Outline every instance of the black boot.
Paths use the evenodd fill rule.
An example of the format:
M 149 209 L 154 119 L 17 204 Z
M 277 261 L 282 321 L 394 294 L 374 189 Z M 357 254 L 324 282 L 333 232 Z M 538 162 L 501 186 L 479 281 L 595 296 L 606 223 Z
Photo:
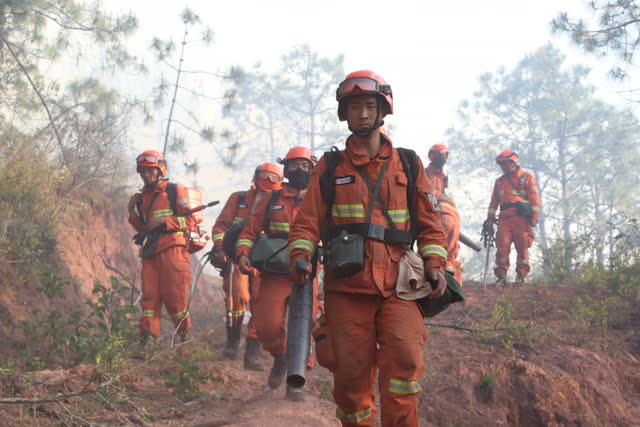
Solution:
M 237 356 L 237 353 L 240 342 L 241 334 L 241 329 L 242 325 L 238 325 L 226 328 L 227 334 L 227 340 L 226 345 L 223 352 L 224 357 L 230 360 L 235 360 Z
M 286 395 L 286 399 L 291 401 L 300 402 L 304 401 L 306 397 L 306 393 L 304 392 L 302 387 L 294 387 L 288 384 L 287 387 Z
M 146 330 L 141 330 L 139 336 L 139 341 L 131 347 L 131 353 L 133 358 L 138 359 L 143 359 L 145 354 L 152 345 L 155 340 L 155 336 L 150 331 Z
M 264 366 L 257 358 L 261 345 L 259 341 L 255 339 L 247 339 L 246 344 L 244 359 L 244 368 L 249 370 L 256 371 L 264 371 Z
M 268 384 L 270 388 L 275 389 L 279 387 L 282 383 L 285 377 L 287 371 L 286 354 L 281 354 L 283 355 L 274 356 L 274 362 L 269 375 L 268 380 Z

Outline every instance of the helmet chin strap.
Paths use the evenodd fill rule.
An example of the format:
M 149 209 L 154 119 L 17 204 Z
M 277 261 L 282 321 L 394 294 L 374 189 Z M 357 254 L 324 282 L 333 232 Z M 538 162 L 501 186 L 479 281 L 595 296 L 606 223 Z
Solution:
M 362 136 L 367 137 L 371 135 L 376 129 L 384 125 L 384 120 L 380 119 L 381 103 L 380 96 L 376 96 L 376 121 L 371 127 L 364 129 L 352 129 L 350 125 L 348 127 L 350 131 L 354 134 L 358 136 Z

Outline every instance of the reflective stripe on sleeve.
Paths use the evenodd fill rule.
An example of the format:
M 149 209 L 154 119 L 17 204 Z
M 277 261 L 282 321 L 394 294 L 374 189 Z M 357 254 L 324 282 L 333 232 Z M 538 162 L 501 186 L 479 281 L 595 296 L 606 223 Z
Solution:
M 237 241 L 236 247 L 245 246 L 249 246 L 247 247 L 252 248 L 254 244 L 251 240 L 247 239 L 241 239 Z
M 336 409 L 336 417 L 342 421 L 346 423 L 357 423 L 364 420 L 368 418 L 372 415 L 372 409 L 371 407 L 352 413 L 347 413 L 338 407 Z
M 290 230 L 290 224 L 287 222 L 275 222 L 271 221 L 269 225 L 270 230 L 274 232 L 287 232 L 287 234 Z
M 422 390 L 420 384 L 416 381 L 404 381 L 396 379 L 391 379 L 389 386 L 389 392 L 400 394 L 412 394 L 420 392 Z
M 186 230 L 186 220 L 184 217 L 178 216 L 180 217 L 177 217 L 179 225 L 179 230 Z
M 536 206 L 532 206 L 532 210 L 535 211 L 539 211 L 540 209 L 540 208 Z
M 233 222 L 233 224 L 235 224 L 240 222 L 244 219 L 240 217 L 234 217 Z
M 346 204 L 334 204 L 332 208 L 332 216 L 336 217 L 345 218 L 365 218 L 364 206 L 361 204 L 354 204 L 350 205 Z
M 489 208 L 488 210 L 488 214 L 495 214 L 497 211 L 497 209 Z
M 447 259 L 447 251 L 444 247 L 437 245 L 425 245 L 427 246 L 423 246 L 420 250 L 420 254 L 424 257 L 433 254 L 442 256 L 445 259 Z
M 294 241 L 289 247 L 289 251 L 293 251 L 295 249 L 303 249 L 309 252 L 309 253 L 313 253 L 314 247 L 312 243 L 308 240 L 301 239 Z

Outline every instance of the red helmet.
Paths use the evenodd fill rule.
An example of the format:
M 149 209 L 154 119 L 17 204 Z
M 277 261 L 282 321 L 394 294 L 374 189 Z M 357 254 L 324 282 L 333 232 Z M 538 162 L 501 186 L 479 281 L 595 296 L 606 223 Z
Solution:
M 343 102 L 347 97 L 357 95 L 375 95 L 382 100 L 382 115 L 393 114 L 393 98 L 391 86 L 387 84 L 383 78 L 372 71 L 368 70 L 363 70 L 349 73 L 344 80 L 339 85 L 336 92 L 336 99 L 339 103 L 338 108 L 338 116 L 340 121 L 346 121 L 345 103 Z
M 506 161 L 510 160 L 517 164 L 518 164 L 520 160 L 518 156 L 514 151 L 510 150 L 505 150 L 499 154 L 496 158 L 496 163 L 500 164 Z
M 253 182 L 264 191 L 269 191 L 281 189 L 283 178 L 284 180 L 282 169 L 281 167 L 271 162 L 267 162 L 257 167 L 254 174 Z
M 439 154 L 443 155 L 446 157 L 448 157 L 449 152 L 447 147 L 443 144 L 434 144 L 430 149 L 428 153 L 428 157 L 430 161 L 433 161 L 435 157 Z
M 138 174 L 141 170 L 140 167 L 155 167 L 160 170 L 161 176 L 165 176 L 167 172 L 166 161 L 164 157 L 160 152 L 153 150 L 147 150 L 137 156 L 136 161 Z
M 315 166 L 317 162 L 317 159 L 307 147 L 297 146 L 290 149 L 287 153 L 284 159 L 280 158 L 277 159 L 278 163 L 285 164 L 289 160 L 297 158 L 300 158 L 308 160 L 311 162 L 312 166 Z

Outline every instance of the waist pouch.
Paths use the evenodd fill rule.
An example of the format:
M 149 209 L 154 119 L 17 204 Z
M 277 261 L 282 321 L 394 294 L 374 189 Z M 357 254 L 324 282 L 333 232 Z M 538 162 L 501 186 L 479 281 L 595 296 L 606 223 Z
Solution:
M 274 274 L 289 275 L 289 259 L 288 242 L 286 238 L 270 237 L 263 236 L 256 242 L 251 251 L 249 257 L 252 266 L 260 271 Z
M 139 233 L 134 236 L 134 241 L 136 245 L 140 245 L 139 256 L 142 258 L 148 258 L 152 257 L 155 253 L 157 248 L 158 241 L 162 235 L 166 234 L 168 233 L 164 232 L 145 232 Z
M 340 235 L 330 240 L 323 257 L 323 263 L 326 269 L 333 277 L 338 278 L 346 277 L 356 274 L 364 269 L 364 237 L 357 234 L 350 234 L 343 231 Z
M 518 216 L 529 217 L 533 216 L 533 210 L 530 203 L 527 201 L 520 201 L 512 203 L 508 203 L 500 205 L 501 211 L 510 208 L 516 208 L 516 213 Z
M 447 309 L 451 304 L 464 301 L 464 296 L 461 287 L 452 274 L 446 271 L 445 276 L 447 287 L 444 295 L 439 298 L 433 299 L 426 297 L 421 298 L 416 301 L 424 317 L 428 318 L 433 317 Z

